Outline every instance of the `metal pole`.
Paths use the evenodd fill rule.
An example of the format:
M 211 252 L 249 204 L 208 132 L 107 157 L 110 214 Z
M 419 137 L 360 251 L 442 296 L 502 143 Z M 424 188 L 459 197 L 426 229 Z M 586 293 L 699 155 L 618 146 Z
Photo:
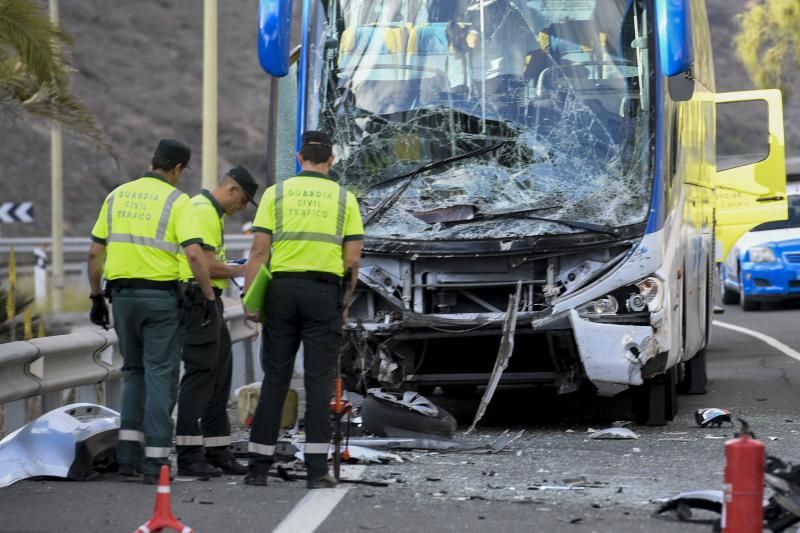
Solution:
M 62 133 L 60 127 L 54 124 L 51 128 L 51 223 L 52 249 L 52 311 L 58 313 L 63 312 L 64 270 L 63 225 L 63 180 Z M 49 0 L 50 21 L 58 27 L 59 21 L 59 15 L 58 0 Z
M 218 68 L 217 25 L 218 19 L 217 0 L 204 0 L 204 34 L 203 57 L 203 119 L 202 142 L 202 184 L 205 189 L 212 189 L 217 179 L 217 155 L 218 143 L 217 139 L 218 127 L 217 115 L 218 103 L 217 68 Z

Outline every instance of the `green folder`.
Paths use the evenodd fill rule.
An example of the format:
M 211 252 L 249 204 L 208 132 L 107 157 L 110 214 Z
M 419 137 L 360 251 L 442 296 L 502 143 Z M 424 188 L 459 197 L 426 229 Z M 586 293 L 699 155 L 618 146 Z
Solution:
M 242 300 L 244 305 L 248 311 L 254 313 L 263 310 L 265 294 L 272 277 L 270 271 L 262 264 L 257 274 Z

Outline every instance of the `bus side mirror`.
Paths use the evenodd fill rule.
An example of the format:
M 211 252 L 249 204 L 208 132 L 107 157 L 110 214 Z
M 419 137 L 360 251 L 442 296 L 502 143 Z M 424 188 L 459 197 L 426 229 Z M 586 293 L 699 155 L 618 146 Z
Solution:
M 290 39 L 291 21 L 293 4 L 292 0 L 259 0 L 259 20 L 258 43 L 258 53 L 260 65 L 265 72 L 276 77 L 285 77 L 289 71 L 289 60 L 291 43 Z
M 666 77 L 681 75 L 688 73 L 691 69 L 693 58 L 693 46 L 691 12 L 688 0 L 655 0 L 657 37 L 659 46 L 659 57 L 662 74 Z

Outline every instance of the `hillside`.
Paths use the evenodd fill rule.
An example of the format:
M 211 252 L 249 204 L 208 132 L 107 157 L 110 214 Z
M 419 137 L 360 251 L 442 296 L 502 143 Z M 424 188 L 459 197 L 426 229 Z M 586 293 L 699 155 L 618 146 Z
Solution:
M 158 137 L 170 136 L 184 140 L 195 149 L 191 168 L 184 176 L 180 186 L 190 194 L 199 191 L 201 162 L 202 4 L 201 0 L 138 0 L 132 3 L 107 0 L 72 0 L 61 2 L 61 24 L 75 38 L 73 87 L 88 102 L 123 157 L 120 170 L 104 155 L 69 138 L 65 144 L 65 234 L 75 236 L 88 234 L 102 200 L 112 187 L 145 170 Z M 257 0 L 220 2 L 219 141 L 219 170 L 237 163 L 245 164 L 260 180 L 265 178 L 265 129 L 268 85 L 266 76 L 260 69 L 255 52 Z M 0 119 L 0 201 L 35 201 L 35 224 L 2 225 L 2 236 L 48 235 L 49 231 L 49 130 L 40 124 L 12 123 Z M 732 53 L 731 36 L 734 29 L 733 17 L 742 10 L 746 0 L 708 0 L 717 74 L 717 87 L 719 91 L 748 88 L 752 85 Z M 796 102 L 786 110 L 787 140 L 795 153 L 800 139 L 800 105 Z M 233 223 L 228 229 L 235 232 L 239 224 Z M 254 213 L 247 211 L 237 222 Z

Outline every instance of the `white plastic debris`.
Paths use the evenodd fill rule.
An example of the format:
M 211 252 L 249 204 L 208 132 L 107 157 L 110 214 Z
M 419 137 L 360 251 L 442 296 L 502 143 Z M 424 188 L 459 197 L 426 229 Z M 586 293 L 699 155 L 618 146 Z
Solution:
M 628 428 L 620 427 L 613 427 L 593 432 L 590 436 L 591 439 L 607 439 L 614 440 L 637 439 L 640 437 L 634 432 Z
M 359 446 L 349 445 L 348 450 L 351 458 L 363 463 L 384 463 L 395 462 L 402 463 L 403 459 L 399 455 L 387 452 Z M 295 454 L 295 458 L 304 462 L 304 455 L 302 451 L 299 451 Z M 332 452 L 329 452 L 329 458 L 332 458 Z

